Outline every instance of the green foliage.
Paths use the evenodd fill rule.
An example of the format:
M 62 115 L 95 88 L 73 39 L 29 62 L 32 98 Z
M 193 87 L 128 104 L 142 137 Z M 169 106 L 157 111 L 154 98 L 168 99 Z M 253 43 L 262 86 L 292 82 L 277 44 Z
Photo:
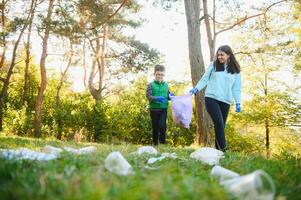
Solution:
M 232 151 L 244 153 L 246 154 L 259 153 L 264 150 L 260 142 L 254 135 L 250 136 L 249 134 L 249 136 L 245 134 L 239 133 L 233 124 L 235 122 L 231 121 L 227 123 L 225 133 L 226 131 L 226 135 L 227 145 L 230 151 Z
M 266 119 L 268 119 L 271 126 L 281 126 L 298 125 L 300 117 L 300 105 L 296 99 L 286 93 L 278 92 L 270 92 L 267 96 L 259 95 L 254 95 L 252 99 L 244 102 L 244 112 L 237 116 L 238 119 L 245 124 L 247 123 L 251 123 L 259 125 L 259 124 L 263 125 L 266 123 Z

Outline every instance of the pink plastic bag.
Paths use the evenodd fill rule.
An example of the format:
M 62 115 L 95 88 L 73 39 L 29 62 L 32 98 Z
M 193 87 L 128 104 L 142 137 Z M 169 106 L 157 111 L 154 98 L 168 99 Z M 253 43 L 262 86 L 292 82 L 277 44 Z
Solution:
M 185 127 L 185 128 L 189 128 L 190 122 L 191 124 L 192 112 L 192 95 L 188 94 L 184 94 L 186 95 L 178 96 L 170 96 L 170 97 L 172 104 L 172 116 L 174 121 L 178 124 Z

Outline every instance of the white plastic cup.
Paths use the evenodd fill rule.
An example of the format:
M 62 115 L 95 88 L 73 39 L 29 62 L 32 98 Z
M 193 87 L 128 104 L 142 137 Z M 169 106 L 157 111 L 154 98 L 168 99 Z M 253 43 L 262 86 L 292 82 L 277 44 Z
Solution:
M 223 181 L 221 183 L 226 189 L 226 190 L 239 199 L 250 200 L 273 200 L 275 195 L 275 186 L 273 181 L 271 177 L 266 173 L 262 170 L 257 170 L 252 173 L 244 176 L 241 176 Z
M 217 165 L 218 166 L 214 166 L 211 171 L 211 176 L 218 179 L 220 181 L 222 181 L 230 179 L 241 176 L 237 173 L 228 169 L 222 167 Z

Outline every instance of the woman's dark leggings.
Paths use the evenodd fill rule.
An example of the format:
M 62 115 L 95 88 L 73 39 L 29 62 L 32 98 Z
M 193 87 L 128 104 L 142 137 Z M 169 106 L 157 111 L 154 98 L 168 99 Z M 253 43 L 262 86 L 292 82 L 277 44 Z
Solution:
M 211 117 L 214 124 L 215 132 L 215 147 L 220 150 L 225 151 L 226 151 L 227 148 L 225 136 L 225 132 L 224 130 L 229 110 L 230 106 L 229 104 L 213 99 L 214 98 L 205 97 L 205 103 L 207 111 Z
M 166 132 L 166 125 L 167 113 L 167 109 L 160 109 L 156 110 L 152 110 L 151 109 L 150 114 L 152 121 L 152 125 L 153 139 L 153 143 L 154 145 L 158 145 L 158 142 L 160 142 L 160 144 L 165 144 Z

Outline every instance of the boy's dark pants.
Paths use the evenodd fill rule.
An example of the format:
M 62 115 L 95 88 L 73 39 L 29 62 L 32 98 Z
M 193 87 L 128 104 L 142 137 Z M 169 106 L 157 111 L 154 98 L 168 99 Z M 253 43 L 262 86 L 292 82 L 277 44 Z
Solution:
M 152 122 L 153 143 L 154 145 L 158 145 L 158 139 L 161 144 L 165 144 L 166 132 L 166 123 L 167 113 L 167 109 L 157 109 L 153 110 L 150 110 L 150 114 Z
M 227 146 L 226 143 L 225 134 L 224 130 L 230 106 L 229 104 L 213 99 L 214 98 L 205 97 L 205 103 L 207 111 L 211 117 L 214 124 L 215 132 L 215 145 L 216 149 L 223 150 L 221 151 L 226 151 Z

